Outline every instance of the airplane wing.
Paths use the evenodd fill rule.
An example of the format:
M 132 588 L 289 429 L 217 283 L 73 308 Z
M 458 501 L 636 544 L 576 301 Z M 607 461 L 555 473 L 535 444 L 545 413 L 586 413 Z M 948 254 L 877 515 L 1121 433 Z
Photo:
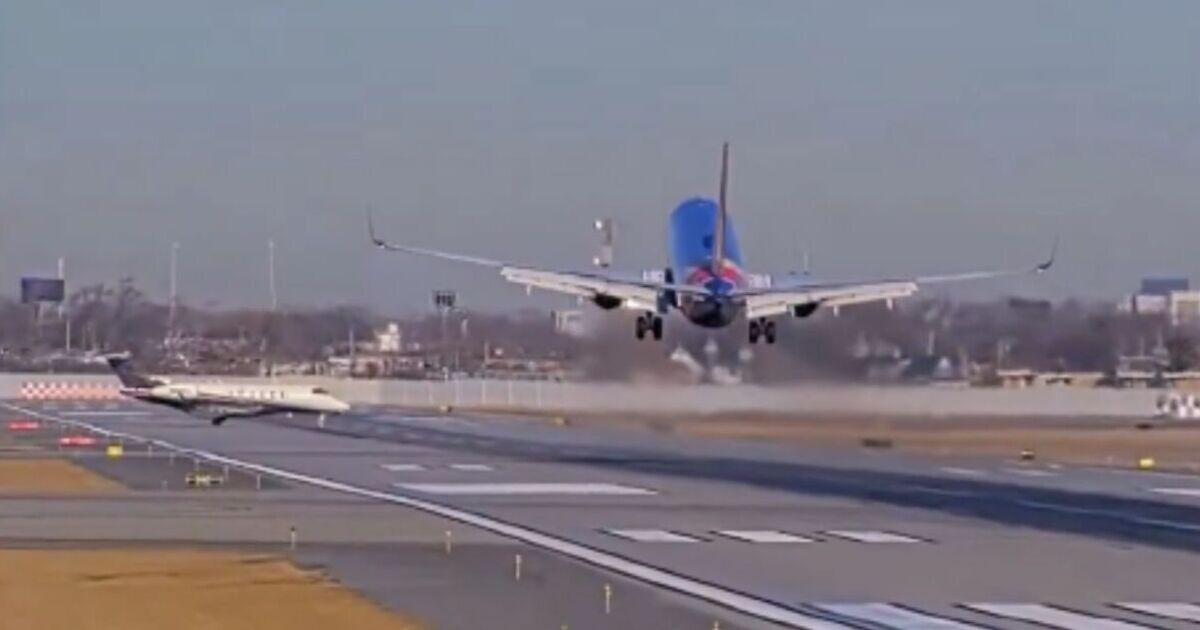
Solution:
M 900 279 L 860 282 L 839 282 L 829 283 L 802 281 L 789 285 L 735 292 L 733 297 L 742 301 L 749 319 L 780 315 L 795 310 L 811 312 L 821 306 L 837 308 L 842 306 L 881 301 L 888 301 L 913 295 L 923 286 L 955 282 L 992 279 L 1004 277 L 1043 273 L 1049 270 L 1055 262 L 1057 247 L 1057 239 L 1049 257 L 1046 261 L 1030 268 L 971 272 Z
M 613 298 L 620 300 L 625 307 L 643 310 L 655 310 L 660 294 L 665 292 L 707 294 L 706 289 L 696 286 L 657 282 L 592 272 L 541 269 L 529 266 L 508 263 L 501 261 L 425 248 L 394 244 L 377 236 L 372 222 L 368 216 L 368 228 L 372 243 L 381 250 L 429 257 L 495 269 L 502 279 L 522 286 L 567 294 L 586 299 Z

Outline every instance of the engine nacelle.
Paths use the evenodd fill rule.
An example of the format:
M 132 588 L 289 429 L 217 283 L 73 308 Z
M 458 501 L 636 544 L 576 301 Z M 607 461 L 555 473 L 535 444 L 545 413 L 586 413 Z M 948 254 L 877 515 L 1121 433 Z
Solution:
M 624 300 L 620 298 L 605 294 L 599 294 L 599 293 L 592 297 L 592 302 L 598 307 L 604 310 L 612 310 L 618 308 L 623 304 Z
M 812 302 L 808 303 L 802 304 L 792 306 L 791 311 L 793 316 L 797 318 L 806 318 L 814 314 L 819 306 L 819 302 Z

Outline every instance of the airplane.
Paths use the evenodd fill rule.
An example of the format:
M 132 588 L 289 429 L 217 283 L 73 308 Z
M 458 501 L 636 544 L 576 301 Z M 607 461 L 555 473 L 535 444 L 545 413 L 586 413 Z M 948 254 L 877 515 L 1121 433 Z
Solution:
M 369 239 L 380 250 L 425 256 L 496 269 L 504 280 L 524 286 L 529 293 L 533 288 L 568 294 L 607 310 L 622 308 L 644 311 L 636 319 L 635 335 L 639 340 L 651 335 L 656 341 L 663 338 L 663 317 L 675 308 L 692 324 L 710 329 L 727 327 L 743 317 L 748 323 L 748 342 L 755 345 L 761 339 L 771 345 L 777 340 L 775 318 L 784 315 L 807 319 L 820 308 L 837 309 L 849 305 L 883 301 L 891 308 L 894 300 L 912 295 L 925 285 L 1043 273 L 1053 266 L 1057 249 L 1057 238 L 1046 262 L 1026 268 L 856 282 L 822 282 L 804 274 L 777 284 L 768 276 L 752 275 L 745 270 L 740 244 L 728 212 L 729 142 L 723 144 L 717 200 L 697 196 L 681 202 L 670 215 L 668 243 L 671 263 L 660 274 L 650 273 L 638 277 L 591 271 L 551 270 L 426 248 L 394 244 L 377 236 L 372 215 L 367 216 Z
M 148 403 L 172 408 L 194 416 L 209 418 L 213 426 L 219 426 L 231 418 L 251 418 L 283 413 L 317 414 L 323 424 L 326 415 L 344 413 L 350 410 L 350 405 L 336 398 L 323 388 L 306 386 L 252 385 L 214 383 L 175 383 L 165 379 L 141 375 L 132 366 L 128 356 L 114 355 L 105 359 L 122 384 L 120 392 L 124 396 Z

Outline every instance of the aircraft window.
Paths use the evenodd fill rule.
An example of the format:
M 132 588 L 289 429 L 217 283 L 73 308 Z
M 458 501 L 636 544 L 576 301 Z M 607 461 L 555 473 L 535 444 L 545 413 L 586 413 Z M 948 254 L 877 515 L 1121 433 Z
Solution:
M 312 389 L 312 393 L 318 395 L 329 395 L 329 391 L 323 388 L 317 387 Z

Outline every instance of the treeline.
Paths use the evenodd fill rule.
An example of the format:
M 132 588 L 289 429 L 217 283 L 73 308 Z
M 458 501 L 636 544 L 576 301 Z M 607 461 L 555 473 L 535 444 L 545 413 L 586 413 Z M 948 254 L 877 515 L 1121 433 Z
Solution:
M 768 382 L 821 379 L 856 380 L 866 377 L 871 366 L 914 357 L 944 357 L 960 366 L 1071 371 L 1112 371 L 1124 357 L 1152 357 L 1167 369 L 1184 370 L 1199 367 L 1195 328 L 1169 326 L 1164 319 L 1117 312 L 1111 305 L 1070 301 L 1057 304 L 1009 299 L 974 304 L 929 299 L 900 302 L 894 310 L 872 305 L 847 308 L 836 314 L 821 310 L 808 319 L 781 319 L 777 346 L 747 346 L 744 322 L 719 331 L 700 330 L 674 315 L 668 318 L 664 342 L 636 341 L 632 313 L 587 310 L 584 336 L 567 336 L 556 331 L 550 312 L 529 311 L 508 315 L 469 313 L 392 317 L 353 306 L 272 311 L 203 309 L 180 303 L 176 309 L 151 300 L 128 279 L 112 285 L 99 284 L 74 290 L 65 305 L 36 308 L 0 297 L 0 368 L 51 363 L 85 353 L 130 351 L 146 364 L 185 369 L 248 371 L 263 363 L 321 361 L 333 354 L 344 355 L 374 340 L 375 332 L 390 322 L 399 323 L 406 351 L 443 356 L 452 351 L 467 371 L 482 365 L 484 357 L 547 358 L 568 362 L 590 378 L 627 379 L 641 375 L 669 375 L 681 369 L 669 356 L 679 348 L 702 363 L 740 367 L 751 381 Z

